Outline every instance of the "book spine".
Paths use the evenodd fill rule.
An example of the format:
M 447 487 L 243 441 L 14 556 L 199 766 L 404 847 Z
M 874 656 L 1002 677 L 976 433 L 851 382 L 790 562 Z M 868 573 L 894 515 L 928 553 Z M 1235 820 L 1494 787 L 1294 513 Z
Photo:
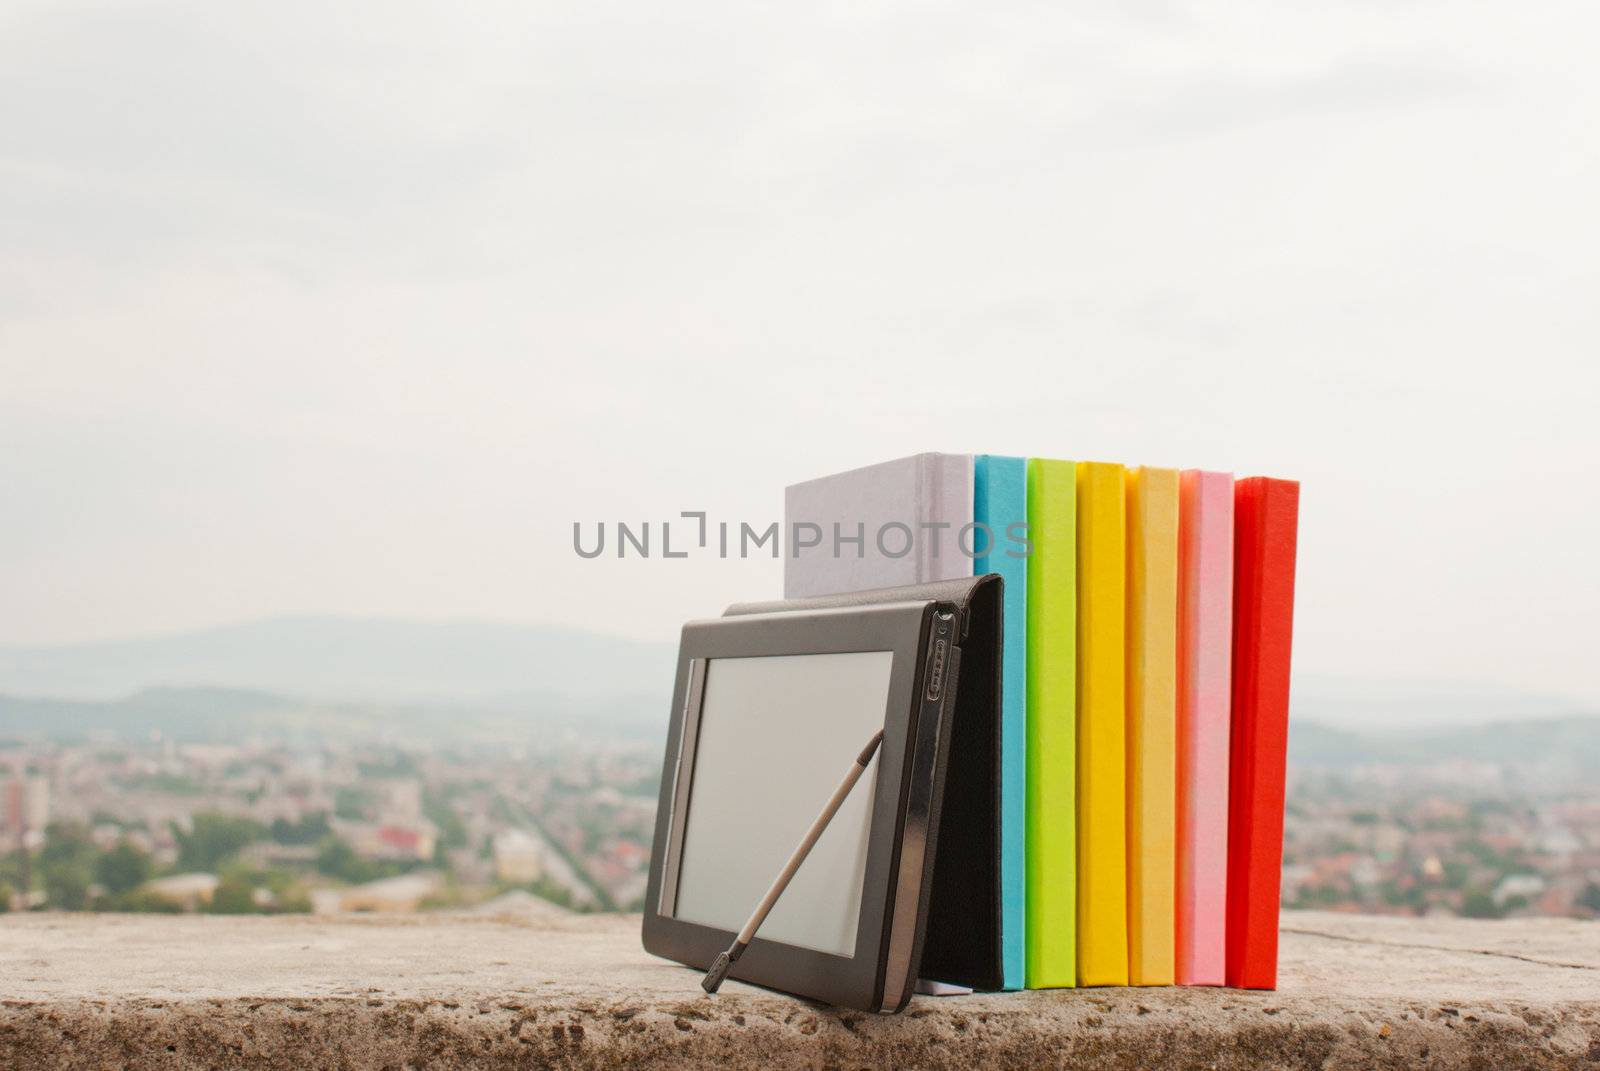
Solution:
M 1013 525 L 1027 525 L 1027 463 L 1021 458 L 981 456 L 974 462 L 973 519 L 977 527 L 971 536 L 974 576 L 995 572 L 1003 578 L 1001 694 L 1000 870 L 1002 927 L 1002 971 L 1004 988 L 1019 989 L 1026 985 L 1026 766 L 1027 556 L 1007 535 Z
M 1079 462 L 1076 473 L 1078 502 L 1077 759 L 1078 896 L 1077 901 L 1077 977 L 1079 985 L 1126 985 L 1128 979 L 1125 703 L 1125 476 L 1121 464 Z
M 1030 459 L 1027 466 L 1026 506 L 1030 546 L 1026 577 L 1026 940 L 1025 967 L 1027 988 L 1071 987 L 1076 983 L 1077 925 L 1076 782 L 1076 706 L 1077 504 L 1074 462 Z
M 926 526 L 937 521 L 936 512 L 940 494 L 940 472 L 937 454 L 920 454 L 916 460 L 915 516 L 909 519 L 913 528 L 916 564 L 914 583 L 932 582 L 936 577 L 936 559 L 932 543 L 935 533 Z
M 1234 494 L 1232 474 L 1187 470 L 1181 475 L 1178 652 L 1175 979 L 1181 985 L 1223 985 L 1225 972 L 1231 659 L 1233 615 Z
M 923 583 L 957 579 L 971 574 L 972 560 L 964 546 L 970 546 L 971 532 L 962 533 L 971 519 L 974 502 L 974 455 L 927 453 L 917 456 L 916 517 L 909 519 L 914 531 L 916 551 L 916 582 Z
M 1227 925 L 1225 978 L 1229 987 L 1271 989 L 1276 987 L 1277 954 L 1290 667 L 1299 488 L 1296 482 L 1256 477 L 1240 481 L 1235 491 L 1235 554 Z
M 1172 469 L 1142 467 L 1127 474 L 1127 614 L 1126 679 L 1128 962 L 1129 984 L 1154 986 L 1174 983 L 1176 699 L 1179 473 Z

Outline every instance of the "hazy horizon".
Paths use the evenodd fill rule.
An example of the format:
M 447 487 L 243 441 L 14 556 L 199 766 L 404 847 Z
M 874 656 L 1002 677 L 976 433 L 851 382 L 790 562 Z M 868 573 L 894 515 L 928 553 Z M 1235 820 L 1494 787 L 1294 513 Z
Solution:
M 0 697 L 114 703 L 145 692 L 176 688 L 257 691 L 295 699 L 352 703 L 500 705 L 538 694 L 590 702 L 654 697 L 664 720 L 672 686 L 674 646 L 556 624 L 461 618 L 374 618 L 349 615 L 285 615 L 146 636 L 37 646 L 0 644 Z M 1345 730 L 1393 732 L 1495 722 L 1527 722 L 1600 715 L 1600 706 L 1554 692 L 1481 688 L 1439 677 L 1296 674 L 1291 697 L 1292 719 Z
M 1600 293 L 1600 69 L 1588 58 L 1600 11 L 1588 4 L 1250 4 L 1219 10 L 1177 3 L 969 8 L 886 3 L 777 10 L 706 0 L 654 10 L 614 4 L 349 7 L 13 0 L 0 6 L 0 528 L 0 646 L 107 640 L 294 614 L 540 621 L 669 644 L 682 621 L 781 592 L 781 561 L 579 559 L 571 525 L 671 520 L 687 509 L 760 525 L 781 518 L 784 484 L 930 449 L 1121 461 L 1295 477 L 1303 482 L 1295 679 L 1428 679 L 1600 706 L 1593 619 L 1600 590 L 1600 499 L 1589 490 L 1599 446 Z

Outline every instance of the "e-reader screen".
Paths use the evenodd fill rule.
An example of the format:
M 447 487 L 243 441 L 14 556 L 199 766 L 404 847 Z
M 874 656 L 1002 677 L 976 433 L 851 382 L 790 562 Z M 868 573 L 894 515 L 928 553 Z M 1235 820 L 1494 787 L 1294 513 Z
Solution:
M 869 739 L 884 726 L 894 655 L 890 650 L 709 659 L 707 665 L 678 876 L 675 918 L 736 932 L 748 917 Z M 874 758 L 760 929 L 760 938 L 847 957 L 854 954 L 879 760 Z

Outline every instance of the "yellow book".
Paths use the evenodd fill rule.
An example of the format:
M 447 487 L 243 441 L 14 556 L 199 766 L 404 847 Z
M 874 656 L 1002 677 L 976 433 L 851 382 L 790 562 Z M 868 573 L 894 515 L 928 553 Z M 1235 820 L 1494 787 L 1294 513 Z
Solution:
M 1078 606 L 1077 639 L 1077 974 L 1079 985 L 1127 985 L 1128 977 L 1125 709 L 1125 469 L 1117 464 L 1082 462 L 1077 465 Z
M 1127 473 L 1126 757 L 1128 952 L 1129 982 L 1134 985 L 1169 985 L 1174 983 L 1176 713 L 1179 473 L 1171 469 L 1143 467 Z

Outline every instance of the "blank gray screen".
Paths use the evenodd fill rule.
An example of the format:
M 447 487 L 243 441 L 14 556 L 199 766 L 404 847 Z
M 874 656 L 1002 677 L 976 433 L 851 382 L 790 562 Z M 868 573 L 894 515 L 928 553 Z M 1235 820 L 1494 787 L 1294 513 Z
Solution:
M 676 918 L 733 931 L 740 929 L 872 735 L 883 727 L 894 654 L 890 651 L 713 659 L 708 661 L 679 872 Z M 844 956 L 854 955 L 878 763 L 876 757 L 833 818 L 758 933 L 761 938 Z

